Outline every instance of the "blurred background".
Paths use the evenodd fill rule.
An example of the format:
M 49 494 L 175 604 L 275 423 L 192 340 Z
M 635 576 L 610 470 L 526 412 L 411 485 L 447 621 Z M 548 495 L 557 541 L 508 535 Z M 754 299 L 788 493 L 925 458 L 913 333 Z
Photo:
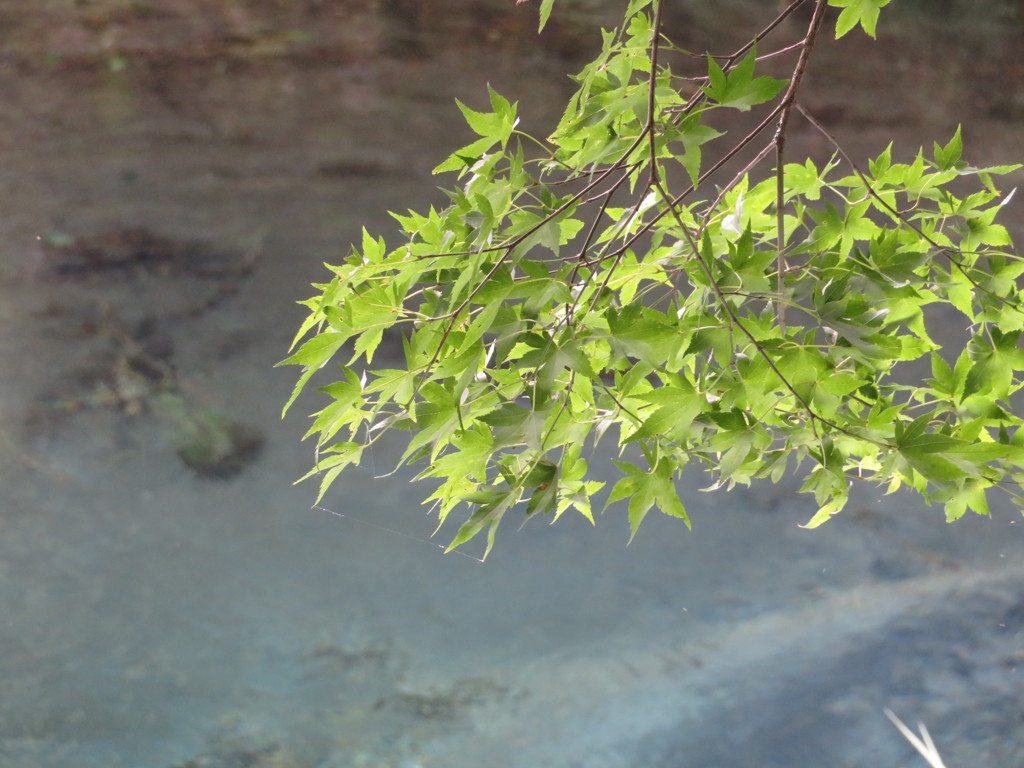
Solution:
M 297 305 L 366 228 L 392 240 L 389 214 L 444 201 L 429 170 L 469 137 L 453 98 L 482 107 L 488 83 L 519 104 L 525 128 L 544 136 L 555 123 L 577 72 L 625 4 L 608 0 L 560 0 L 545 35 L 536 37 L 536 3 L 491 0 L 0 0 L 0 723 L 0 768 L 434 768 L 472 766 L 615 768 L 898 766 L 918 759 L 881 712 L 927 722 L 950 767 L 1003 768 L 1024 764 L 1024 582 L 1019 511 L 996 505 L 992 517 L 945 525 L 940 511 L 866 487 L 842 516 L 816 532 L 799 529 L 813 510 L 787 486 L 706 495 L 700 476 L 680 486 L 695 528 L 652 518 L 629 547 L 624 511 L 612 507 L 594 528 L 579 520 L 505 528 L 488 563 L 440 551 L 418 487 L 389 472 L 401 449 L 386 442 L 312 510 L 313 485 L 292 485 L 312 464 L 312 446 L 300 442 L 319 400 L 312 393 L 280 419 L 296 371 L 276 368 L 304 314 Z M 886 147 L 905 158 L 964 127 L 967 160 L 978 166 L 1024 159 L 1024 5 L 1018 0 L 898 0 L 883 10 L 877 43 L 858 32 L 816 50 L 803 101 L 861 159 Z M 725 52 L 770 21 L 779 2 L 671 0 L 668 29 L 684 45 Z M 788 152 L 827 160 L 832 148 L 796 120 Z M 1021 240 L 1024 216 L 1020 197 L 1005 208 L 1005 223 Z M 1006 190 L 1024 181 L 1020 172 L 1002 181 Z

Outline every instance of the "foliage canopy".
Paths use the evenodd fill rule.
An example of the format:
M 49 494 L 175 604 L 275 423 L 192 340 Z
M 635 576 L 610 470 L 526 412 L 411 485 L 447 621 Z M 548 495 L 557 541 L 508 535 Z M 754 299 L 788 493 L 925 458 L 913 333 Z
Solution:
M 913 490 L 945 507 L 947 519 L 988 511 L 987 493 L 998 487 L 1019 498 L 1024 462 L 1024 428 L 1010 401 L 1023 384 L 1021 260 L 996 216 L 1012 196 L 999 194 L 992 179 L 1017 167 L 976 168 L 963 161 L 961 133 L 906 162 L 895 162 L 891 146 L 861 168 L 798 101 L 800 84 L 829 4 L 836 7 L 835 36 L 859 29 L 872 36 L 886 0 L 814 0 L 811 22 L 798 41 L 781 40 L 799 0 L 729 56 L 695 55 L 666 38 L 660 0 L 629 0 L 620 29 L 602 32 L 602 51 L 574 77 L 578 86 L 553 134 L 541 141 L 518 130 L 517 105 L 491 89 L 489 112 L 457 104 L 477 139 L 445 158 L 435 171 L 453 175 L 446 208 L 393 215 L 403 234 L 390 244 L 369 234 L 317 289 L 286 364 L 303 367 L 289 406 L 319 369 L 338 357 L 341 375 L 319 390 L 331 400 L 317 414 L 307 436 L 316 437 L 320 495 L 383 434 L 394 429 L 409 431 L 402 462 L 423 461 L 441 523 L 460 504 L 473 510 L 454 536 L 453 548 L 486 531 L 488 552 L 501 519 L 519 505 L 525 515 L 579 513 L 593 522 L 592 503 L 626 500 L 633 534 L 652 507 L 690 523 L 675 484 L 683 467 L 694 462 L 710 472 L 715 490 L 798 472 L 819 509 L 807 525 L 817 526 L 844 508 L 853 480 Z M 825 164 L 785 155 L 790 120 L 808 120 L 836 149 Z M 605 495 L 589 470 L 589 449 L 604 436 L 617 442 L 620 478 Z M 404 367 L 373 369 L 373 355 L 387 330 L 401 331 Z M 768 58 L 793 60 L 788 80 L 758 74 L 759 65 Z M 722 128 L 725 111 L 746 113 L 752 124 L 739 133 Z M 931 366 L 926 380 L 900 374 L 913 360 Z M 938 332 L 963 336 L 954 350 L 934 340 Z M 540 1 L 541 28 L 552 11 L 553 0 Z

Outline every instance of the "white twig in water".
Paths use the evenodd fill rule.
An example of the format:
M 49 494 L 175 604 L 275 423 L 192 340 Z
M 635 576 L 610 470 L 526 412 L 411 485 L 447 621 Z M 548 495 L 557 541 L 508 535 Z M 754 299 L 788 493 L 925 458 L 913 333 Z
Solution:
M 885 709 L 885 713 L 903 735 L 918 751 L 925 759 L 932 768 L 946 768 L 941 757 L 924 724 L 920 722 L 918 724 L 921 734 L 920 738 L 904 724 L 892 711 Z

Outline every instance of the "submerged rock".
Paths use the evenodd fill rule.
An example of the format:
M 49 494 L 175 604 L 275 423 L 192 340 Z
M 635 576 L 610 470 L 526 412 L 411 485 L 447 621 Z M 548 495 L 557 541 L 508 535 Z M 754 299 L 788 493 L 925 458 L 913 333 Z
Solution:
M 218 411 L 190 407 L 180 396 L 168 395 L 161 399 L 161 410 L 172 421 L 175 432 L 173 440 L 178 457 L 198 476 L 211 479 L 228 479 L 240 473 L 261 454 L 264 441 L 263 434 L 257 429 L 233 420 Z

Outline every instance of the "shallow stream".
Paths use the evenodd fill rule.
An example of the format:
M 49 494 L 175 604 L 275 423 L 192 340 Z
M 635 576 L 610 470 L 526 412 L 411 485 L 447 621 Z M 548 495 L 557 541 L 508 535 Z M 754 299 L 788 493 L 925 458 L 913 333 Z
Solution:
M 430 169 L 465 134 L 453 97 L 478 103 L 488 82 L 520 102 L 526 124 L 543 133 L 569 90 L 565 75 L 589 43 L 568 21 L 538 45 L 530 35 L 533 10 L 464 1 L 432 14 L 411 3 L 299 2 L 27 3 L 0 1 L 6 47 L 0 61 L 0 392 L 0 768 L 56 768 L 802 768 L 913 765 L 918 758 L 882 714 L 885 707 L 929 726 L 950 767 L 1006 768 L 1024 765 L 1024 577 L 1021 515 L 1008 507 L 952 525 L 910 498 L 863 491 L 849 510 L 819 531 L 802 530 L 810 506 L 785 486 L 710 495 L 695 476 L 681 486 L 695 529 L 651 518 L 628 548 L 625 513 L 612 508 L 594 529 L 582 521 L 504 529 L 489 561 L 441 553 L 408 473 L 380 480 L 401 450 L 387 443 L 312 510 L 313 486 L 291 484 L 311 465 L 311 446 L 300 442 L 314 397 L 280 420 L 295 372 L 276 368 L 303 314 L 296 305 L 361 231 L 391 232 L 389 209 L 421 208 L 439 198 Z M 1024 159 L 1024 98 L 1019 37 L 990 35 L 988 49 L 940 24 L 916 31 L 905 18 L 892 36 L 823 47 L 808 100 L 861 157 L 895 139 L 900 153 L 947 138 L 961 121 L 976 163 Z M 805 130 L 792 145 L 818 156 L 829 151 Z M 677 24 L 699 19 L 698 6 L 683 4 Z M 723 7 L 763 14 L 763 4 L 724 3 Z M 187 455 L 197 438 L 217 454 Z M 1024 222 L 1020 197 L 1006 213 Z

